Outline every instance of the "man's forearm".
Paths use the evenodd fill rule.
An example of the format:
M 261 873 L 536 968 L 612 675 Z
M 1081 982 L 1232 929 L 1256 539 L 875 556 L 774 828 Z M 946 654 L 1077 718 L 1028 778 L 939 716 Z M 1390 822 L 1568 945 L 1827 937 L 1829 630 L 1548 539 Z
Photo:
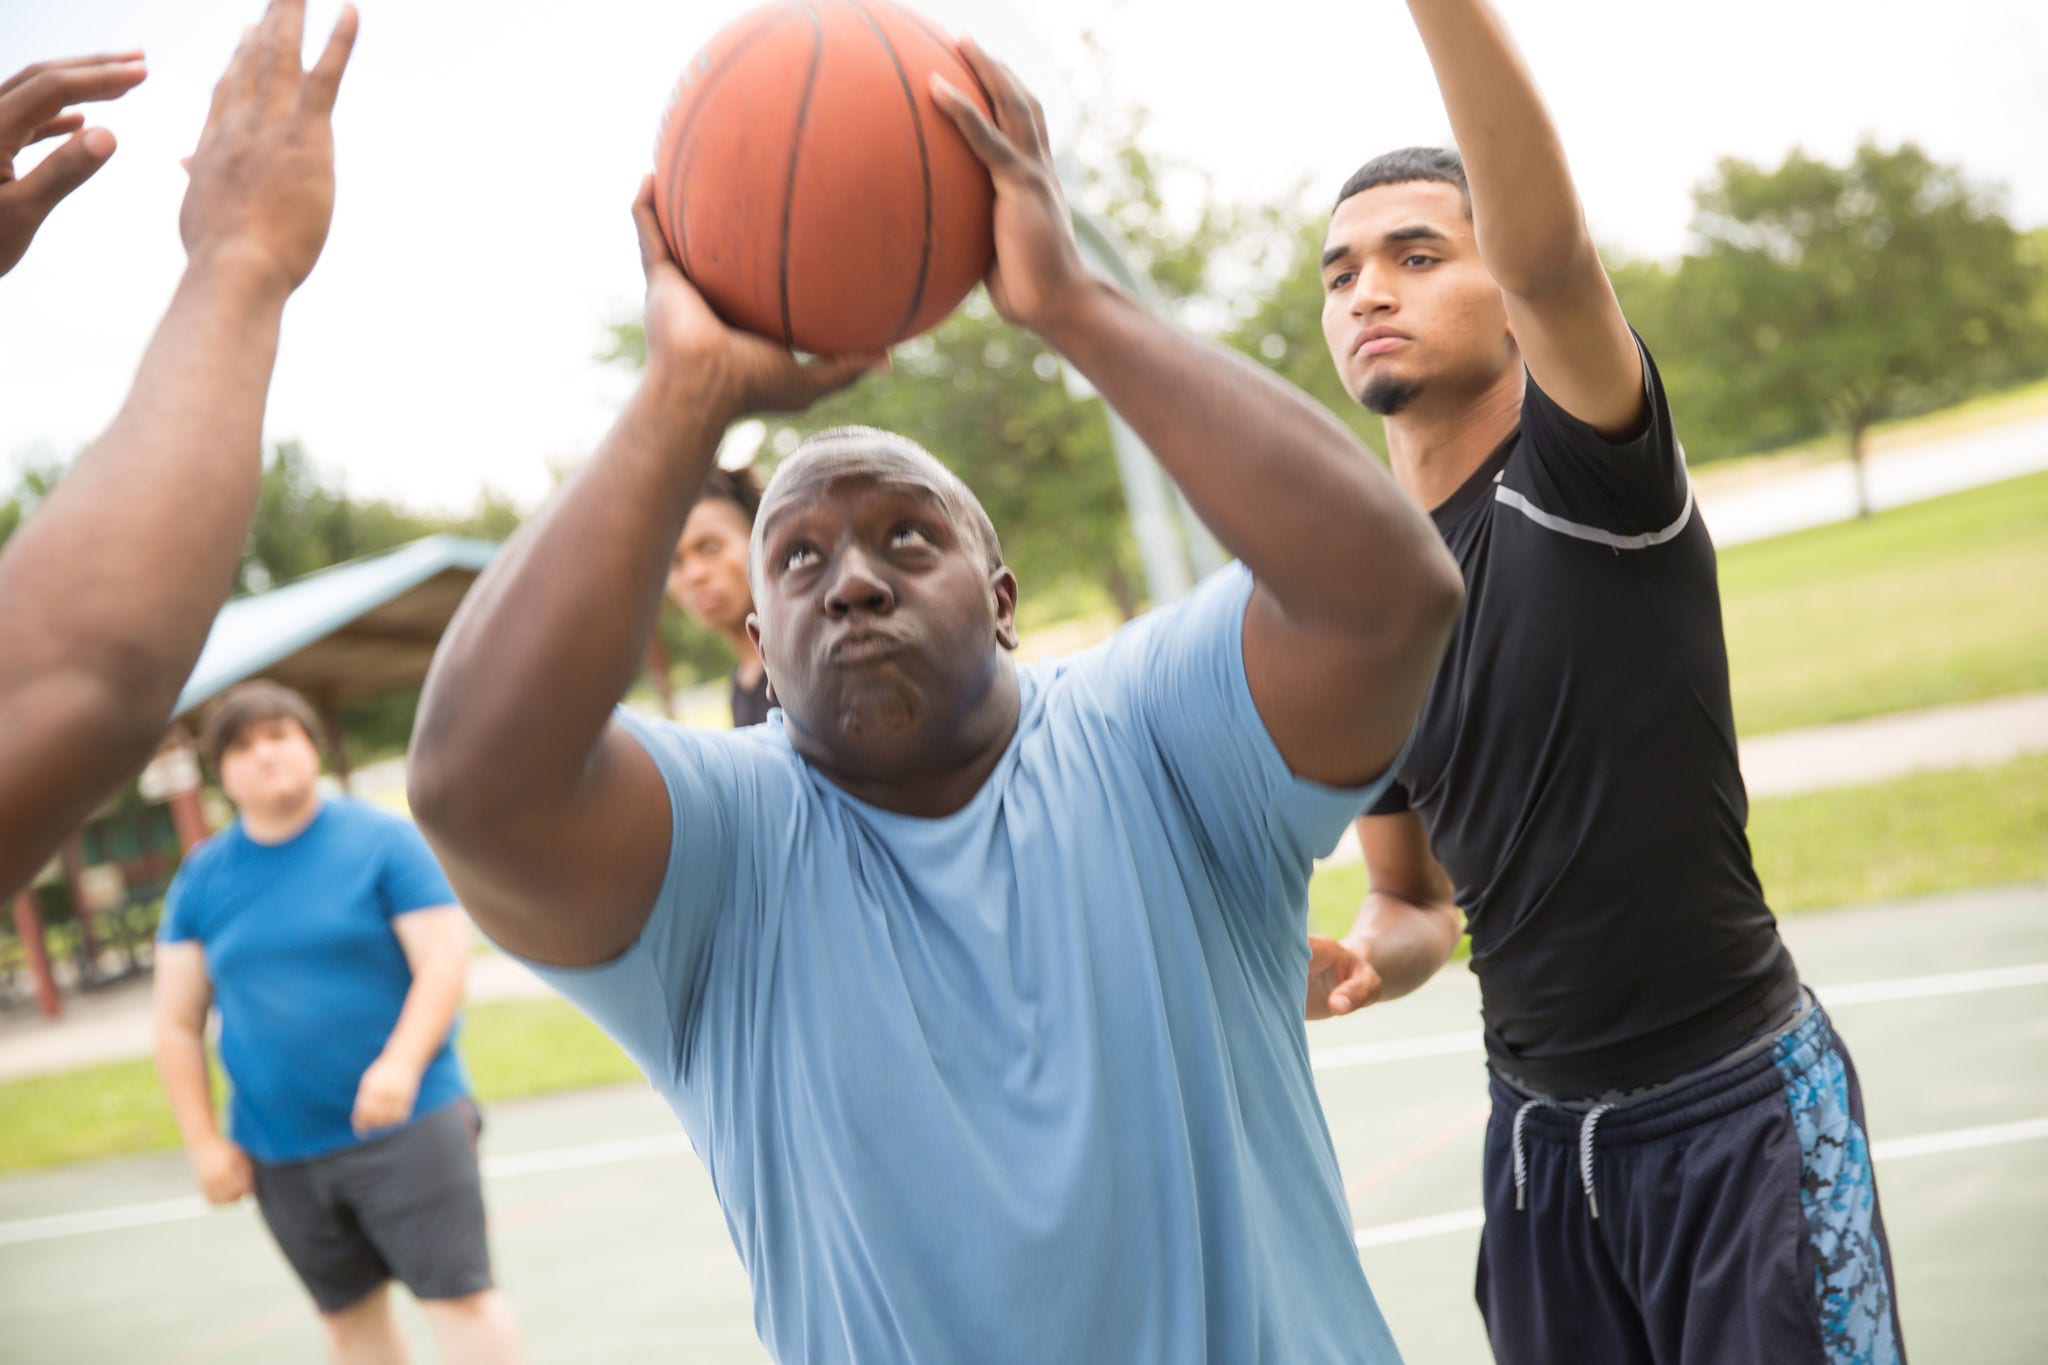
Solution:
M 424 1071 L 444 1044 L 463 995 L 467 968 L 466 953 L 461 957 L 424 964 L 417 970 L 403 1002 L 400 1015 L 382 1050 L 384 1055 L 403 1062 L 416 1071 Z
M 1563 147 L 1533 78 L 1488 0 L 1410 0 L 1409 8 L 1432 63 L 1458 147 L 1465 163 L 1481 255 L 1493 277 L 1512 294 L 1529 295 L 1587 265 L 1592 249 Z
M 194 1149 L 220 1136 L 211 1096 L 209 1066 L 203 1035 L 197 1030 L 159 1027 L 156 1034 L 156 1058 L 158 1071 L 183 1142 L 188 1149 Z
M 259 485 L 262 414 L 287 290 L 253 271 L 218 262 L 188 269 L 119 414 L 0 556 L 0 711 L 0 845 L 0 887 L 15 884 L 113 786 L 147 761 L 233 579 Z
M 519 533 L 468 594 L 439 648 L 421 703 L 413 752 L 429 788 L 458 783 L 466 801 L 536 789 L 557 793 L 573 788 L 616 704 L 637 675 L 658 613 L 665 573 L 690 505 L 714 461 L 718 442 L 732 414 L 688 385 L 649 376 L 589 463 L 541 516 Z
M 1297 390 L 1233 351 L 1187 334 L 1104 282 L 1093 281 L 1077 290 L 1076 302 L 1044 327 L 1047 340 L 1095 386 L 1142 438 L 1225 548 L 1245 562 L 1292 617 L 1343 625 L 1426 598 L 1414 589 L 1436 582 L 1441 552 L 1434 532 L 1380 465 L 1334 418 Z
M 1344 943 L 1371 963 L 1382 982 L 1380 1001 L 1400 998 L 1426 983 L 1451 957 L 1459 934 L 1457 910 L 1446 906 L 1423 906 L 1399 897 L 1377 892 L 1367 894 Z

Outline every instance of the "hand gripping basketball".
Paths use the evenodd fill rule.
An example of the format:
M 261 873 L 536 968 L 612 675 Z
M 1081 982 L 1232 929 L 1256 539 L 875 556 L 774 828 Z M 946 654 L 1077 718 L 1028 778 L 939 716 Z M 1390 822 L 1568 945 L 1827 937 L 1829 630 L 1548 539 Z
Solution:
M 985 280 L 991 300 L 1005 320 L 1041 333 L 1090 278 L 1081 259 L 1051 153 L 1042 105 L 1005 65 L 986 54 L 972 38 L 962 38 L 958 48 L 988 95 L 995 114 L 993 122 L 960 90 L 935 73 L 930 84 L 934 97 L 990 172 L 996 191 L 994 215 L 995 259 Z
M 677 265 L 663 237 L 654 207 L 655 181 L 651 175 L 643 179 L 633 210 L 647 285 L 645 321 L 649 379 L 658 383 L 679 382 L 697 400 L 722 408 L 728 421 L 753 412 L 797 412 L 888 362 L 884 352 L 824 358 L 806 363 L 781 344 L 728 326 L 715 313 Z

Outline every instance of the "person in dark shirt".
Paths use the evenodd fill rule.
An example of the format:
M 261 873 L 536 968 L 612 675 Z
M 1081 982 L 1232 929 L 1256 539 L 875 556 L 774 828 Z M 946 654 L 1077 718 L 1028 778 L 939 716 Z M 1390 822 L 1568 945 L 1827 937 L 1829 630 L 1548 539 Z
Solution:
M 745 625 L 754 608 L 748 577 L 748 546 L 764 489 L 752 468 L 713 469 L 689 514 L 676 547 L 667 581 L 668 597 L 697 621 L 720 634 L 731 646 L 737 661 L 729 681 L 733 726 L 740 728 L 764 723 L 772 706 L 765 668 Z
M 1895 1361 L 1903 1355 L 1855 1070 L 1780 939 L 1750 858 L 1715 566 L 1655 362 L 1624 319 L 1588 232 L 1554 128 L 1498 17 L 1483 0 L 1410 0 L 1465 156 L 1411 148 L 1366 163 L 1341 190 L 1324 244 L 1324 335 L 1347 391 L 1383 417 L 1396 478 L 1432 516 L 1463 571 L 1468 604 L 1393 784 L 1358 825 L 1373 888 L 1345 940 L 1313 940 L 1307 1015 L 1341 1014 L 1412 990 L 1448 960 L 1464 921 L 1480 986 L 1494 1110 L 1487 1137 L 1478 1299 L 1500 1361 Z

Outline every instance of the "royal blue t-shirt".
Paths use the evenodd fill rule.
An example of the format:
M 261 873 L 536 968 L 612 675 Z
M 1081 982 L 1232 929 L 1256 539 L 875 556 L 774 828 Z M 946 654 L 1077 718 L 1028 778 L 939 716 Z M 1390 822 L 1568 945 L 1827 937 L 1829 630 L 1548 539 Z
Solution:
M 419 832 L 406 820 L 350 799 L 326 799 L 308 827 L 283 844 L 265 845 L 248 838 L 239 822 L 208 840 L 187 858 L 169 889 L 160 937 L 167 942 L 196 941 L 202 946 L 220 1017 L 220 1058 L 232 1085 L 229 1134 L 256 1159 L 274 1165 L 310 1159 L 360 1143 L 349 1122 L 361 1076 L 382 1050 L 398 1019 L 413 978 L 392 921 L 407 912 L 452 905 L 457 899 Z M 423 1074 L 414 1109 L 414 1121 L 468 1092 L 467 1080 L 453 1048 L 454 1029 Z
M 625 1047 L 676 1111 L 709 1172 L 753 1291 L 757 1331 L 777 1359 L 793 1362 L 1388 1362 L 1399 1358 L 1364 1278 L 1304 1039 L 1305 892 L 1312 865 L 1380 789 L 1329 790 L 1292 776 L 1255 710 L 1242 661 L 1242 625 L 1252 579 L 1234 567 L 1083 655 L 1023 669 L 1018 732 L 982 789 L 961 812 L 935 820 L 892 814 L 847 795 L 796 757 L 779 714 L 745 732 L 711 732 L 625 719 L 665 776 L 675 822 L 670 867 L 644 933 L 621 957 L 595 968 L 539 970 Z

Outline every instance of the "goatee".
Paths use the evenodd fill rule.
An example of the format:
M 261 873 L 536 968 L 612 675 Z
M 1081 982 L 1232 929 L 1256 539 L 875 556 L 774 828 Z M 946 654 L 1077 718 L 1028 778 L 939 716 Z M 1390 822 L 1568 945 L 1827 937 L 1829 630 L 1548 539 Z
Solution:
M 1366 409 L 1383 417 L 1394 415 L 1406 408 L 1419 393 L 1422 386 L 1419 380 L 1390 376 L 1380 376 L 1369 379 L 1359 396 L 1359 400 Z

